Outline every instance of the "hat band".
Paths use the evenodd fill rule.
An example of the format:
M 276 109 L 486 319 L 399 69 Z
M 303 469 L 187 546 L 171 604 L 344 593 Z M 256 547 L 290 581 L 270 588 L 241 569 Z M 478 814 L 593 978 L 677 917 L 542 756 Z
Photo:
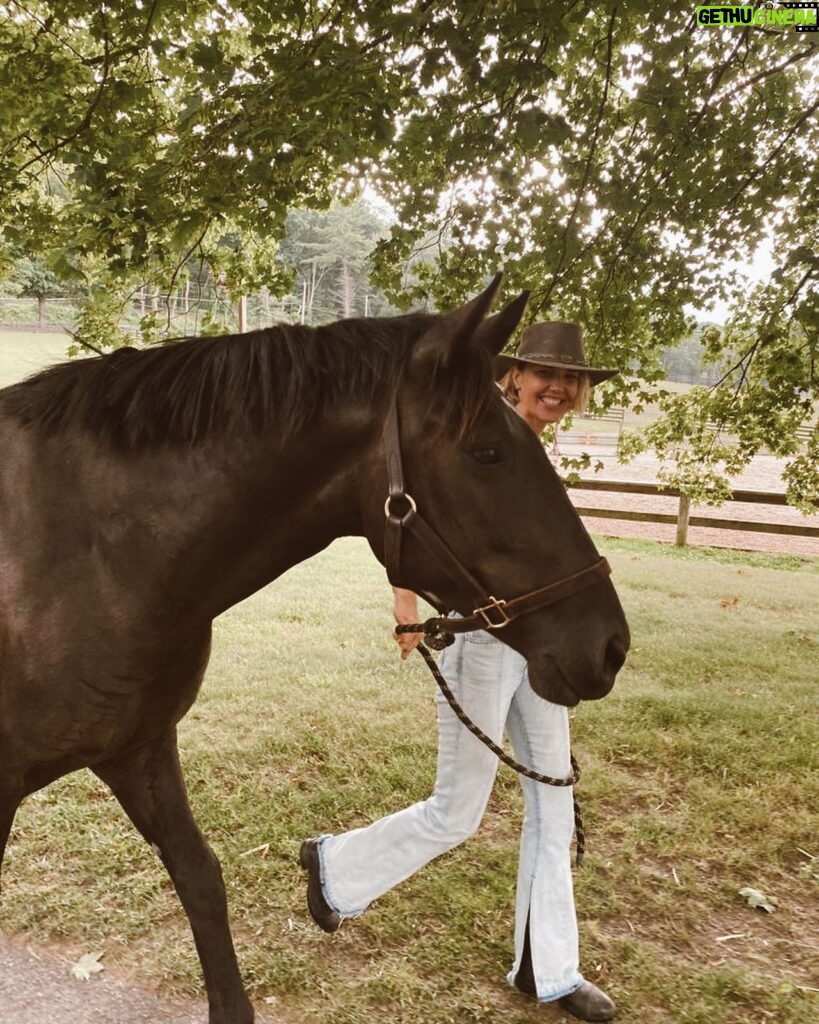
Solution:
M 521 359 L 534 361 L 538 360 L 542 361 L 557 362 L 574 365 L 583 368 L 587 368 L 587 364 L 579 360 L 574 356 L 562 353 L 529 353 L 517 357 Z

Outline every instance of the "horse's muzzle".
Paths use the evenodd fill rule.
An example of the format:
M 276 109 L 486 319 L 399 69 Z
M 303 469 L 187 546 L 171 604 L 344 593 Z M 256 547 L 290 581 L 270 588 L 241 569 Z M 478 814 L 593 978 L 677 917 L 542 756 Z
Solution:
M 598 658 L 582 662 L 566 664 L 552 654 L 545 653 L 529 660 L 529 678 L 531 686 L 537 694 L 550 702 L 570 707 L 576 706 L 580 701 L 601 699 L 611 691 L 618 673 L 624 664 L 629 644 L 628 630 L 622 635 L 617 634 L 609 638 Z

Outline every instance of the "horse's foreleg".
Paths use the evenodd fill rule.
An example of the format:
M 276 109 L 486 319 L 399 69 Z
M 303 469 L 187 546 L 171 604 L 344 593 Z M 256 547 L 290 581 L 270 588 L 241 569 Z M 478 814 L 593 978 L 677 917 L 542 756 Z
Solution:
M 95 767 L 95 771 L 111 789 L 146 840 L 157 848 L 173 882 L 189 920 L 202 967 L 210 1007 L 209 1024 L 252 1024 L 254 1013 L 241 980 L 228 922 L 226 895 L 219 862 L 205 841 L 193 818 L 179 764 L 175 728 L 164 737 L 141 749 Z
M 13 787 L 0 783 L 0 872 L 2 867 L 5 849 L 15 815 L 22 797 L 21 791 Z

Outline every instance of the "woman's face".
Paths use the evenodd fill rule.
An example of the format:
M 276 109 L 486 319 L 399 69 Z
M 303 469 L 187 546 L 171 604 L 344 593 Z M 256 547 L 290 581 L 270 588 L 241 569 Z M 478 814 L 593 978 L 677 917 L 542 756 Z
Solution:
M 513 371 L 513 383 L 519 395 L 516 410 L 535 432 L 538 436 L 547 425 L 558 423 L 565 414 L 571 410 L 579 391 L 581 382 L 581 371 L 576 370 L 524 364 Z

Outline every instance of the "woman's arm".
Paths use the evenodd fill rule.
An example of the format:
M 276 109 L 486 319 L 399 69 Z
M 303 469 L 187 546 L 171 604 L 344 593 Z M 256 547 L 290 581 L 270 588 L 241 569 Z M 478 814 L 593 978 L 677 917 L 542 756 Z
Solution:
M 419 623 L 419 617 L 417 596 L 411 591 L 394 587 L 394 606 L 393 610 L 395 619 L 398 624 L 404 624 Z M 406 660 L 410 654 L 418 645 L 421 639 L 421 634 L 401 634 L 396 636 L 397 643 L 401 649 L 401 660 Z

